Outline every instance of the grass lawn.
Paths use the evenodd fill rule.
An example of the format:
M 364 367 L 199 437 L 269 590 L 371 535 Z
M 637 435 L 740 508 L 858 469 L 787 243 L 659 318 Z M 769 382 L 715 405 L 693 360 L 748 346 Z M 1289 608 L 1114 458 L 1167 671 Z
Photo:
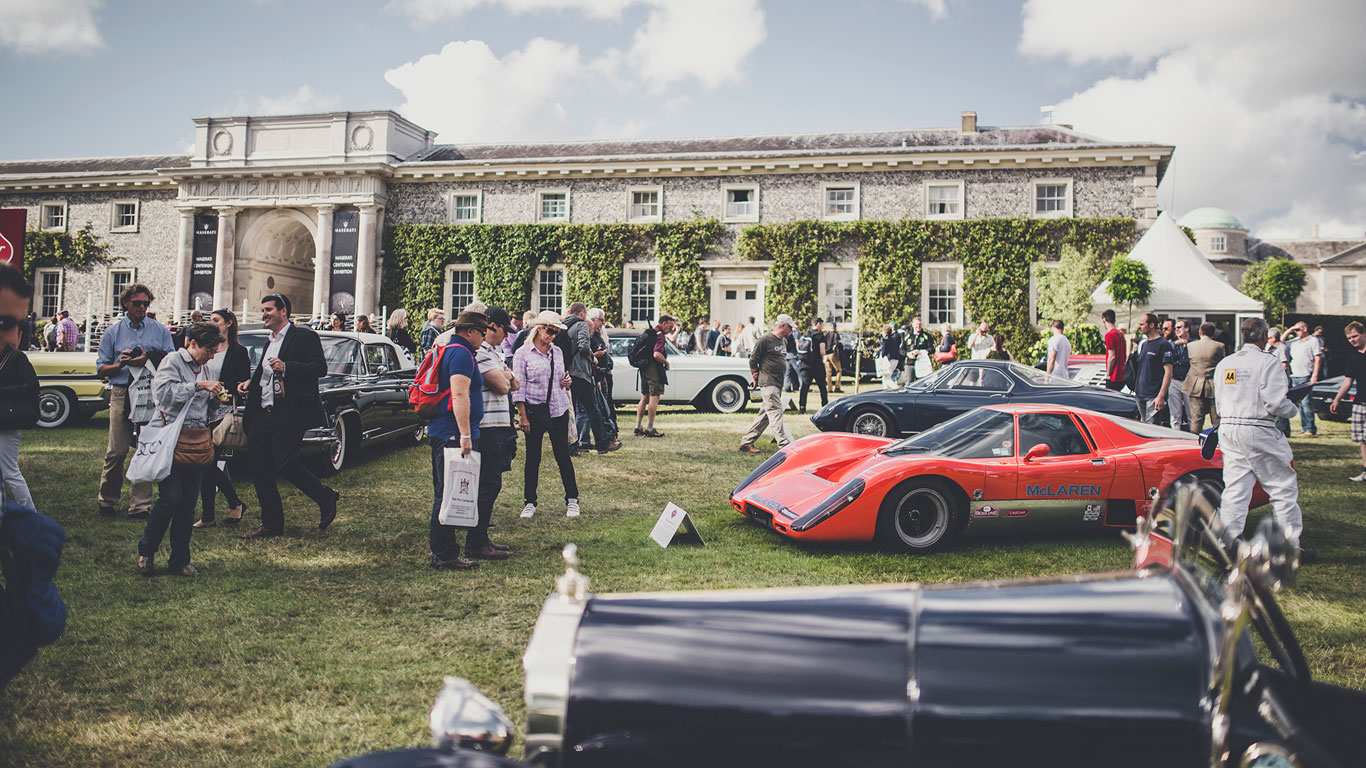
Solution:
M 107 426 L 101 417 L 82 427 L 24 432 L 21 464 L 39 508 L 66 526 L 68 542 L 58 582 L 71 613 L 65 636 L 35 659 L 0 695 L 0 765 L 306 766 L 370 750 L 425 744 L 427 712 L 446 674 L 467 677 L 523 722 L 521 656 L 544 598 L 563 569 L 559 553 L 566 542 L 576 542 L 593 591 L 661 590 L 1028 577 L 1127 568 L 1131 552 L 1118 533 L 1019 540 L 979 540 L 934 556 L 912 557 L 869 549 L 795 546 L 740 519 L 727 503 L 728 491 L 764 457 L 739 455 L 735 447 L 753 412 L 728 417 L 667 408 L 658 421 L 665 440 L 629 439 L 624 451 L 577 460 L 584 516 L 566 520 L 557 497 L 561 490 L 548 449 L 541 477 L 542 513 L 521 521 L 521 455 L 496 508 L 493 537 L 513 548 L 515 557 L 462 574 L 428 569 L 427 522 L 431 499 L 429 449 L 408 444 L 363 452 L 357 464 L 329 481 L 343 492 L 338 521 L 323 535 L 316 530 L 317 509 L 285 482 L 286 537 L 242 543 L 233 527 L 195 531 L 192 548 L 199 579 L 140 578 L 133 566 L 142 521 L 100 519 L 94 500 Z M 1318 438 L 1294 440 L 1309 546 L 1319 549 L 1320 562 L 1307 567 L 1282 600 L 1317 678 L 1366 689 L 1366 487 L 1345 480 L 1360 469 L 1344 425 L 1325 424 Z M 694 515 L 709 546 L 661 549 L 646 537 L 660 511 L 671 500 Z M 251 527 L 259 518 L 251 483 L 238 479 Z M 789 419 L 799 436 L 815 431 L 804 416 Z M 156 560 L 164 568 L 168 543 Z

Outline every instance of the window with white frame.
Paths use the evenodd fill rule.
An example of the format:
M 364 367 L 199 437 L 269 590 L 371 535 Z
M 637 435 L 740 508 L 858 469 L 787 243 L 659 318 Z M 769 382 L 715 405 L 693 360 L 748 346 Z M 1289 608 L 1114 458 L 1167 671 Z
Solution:
M 1210 250 L 1214 253 L 1225 253 L 1227 250 L 1227 239 L 1225 235 L 1213 235 L 1210 239 Z
M 943 220 L 956 220 L 964 218 L 964 183 L 959 180 L 949 182 L 927 182 L 925 186 L 926 208 L 925 218 Z
M 570 217 L 569 210 L 569 190 L 545 190 L 538 192 L 537 200 L 537 221 L 568 221 Z
M 627 297 L 626 321 L 652 323 L 657 316 L 658 310 L 659 268 L 654 266 L 627 265 L 625 269 L 626 280 L 625 293 Z
M 467 265 L 449 265 L 446 269 L 446 316 L 453 319 L 463 308 L 476 300 L 475 279 L 475 272 L 473 266 Z
M 117 233 L 130 232 L 137 232 L 139 217 L 139 203 L 135 200 L 116 200 L 111 203 L 111 232 Z
M 956 327 L 963 324 L 962 303 L 962 268 L 960 264 L 924 264 L 922 275 L 922 317 L 926 326 L 937 327 L 947 323 Z
M 641 188 L 628 190 L 629 200 L 628 221 L 635 222 L 655 222 L 662 221 L 662 188 L 655 187 L 653 188 Z
M 477 190 L 457 190 L 450 193 L 448 208 L 449 223 L 456 224 L 480 223 L 482 215 L 482 193 Z
M 134 283 L 136 273 L 134 268 L 109 268 L 107 283 L 108 289 L 106 295 L 107 300 L 106 312 L 113 313 L 123 312 L 119 298 L 126 288 Z
M 1358 283 L 1358 279 L 1356 275 L 1343 275 L 1341 283 L 1341 292 L 1342 304 L 1345 306 L 1355 306 L 1359 303 Z
M 538 313 L 549 310 L 563 315 L 565 306 L 564 297 L 564 271 L 562 267 L 540 267 L 537 272 L 533 300 L 533 306 Z
M 753 185 L 740 186 L 736 185 L 723 186 L 723 220 L 729 222 L 757 222 L 759 218 L 759 191 L 757 186 Z
M 859 185 L 855 184 L 823 184 L 823 200 L 822 217 L 826 220 L 857 220 L 859 216 Z
M 35 298 L 39 317 L 50 320 L 61 310 L 63 281 L 62 269 L 38 269 L 35 276 L 36 292 Z
M 67 204 L 61 201 L 42 202 L 40 209 L 40 219 L 42 229 L 52 231 L 65 231 L 67 227 Z
M 1071 216 L 1072 206 L 1072 183 L 1070 179 L 1042 179 L 1033 181 L 1033 191 L 1032 212 L 1035 217 L 1066 217 Z
M 825 319 L 840 323 L 852 323 L 855 318 L 855 271 L 853 267 L 821 264 L 819 278 L 820 292 L 820 313 Z

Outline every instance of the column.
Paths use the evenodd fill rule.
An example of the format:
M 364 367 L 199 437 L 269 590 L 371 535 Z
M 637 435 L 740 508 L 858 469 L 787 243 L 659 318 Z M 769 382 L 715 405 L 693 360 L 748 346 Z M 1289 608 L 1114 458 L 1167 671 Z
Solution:
M 193 209 L 180 209 L 180 235 L 176 265 L 175 292 L 173 298 L 173 318 L 178 319 L 186 314 L 193 254 L 194 226 L 194 218 L 195 214 Z
M 356 313 L 370 314 L 376 312 L 376 256 L 378 248 L 378 217 L 382 206 L 374 205 L 361 205 L 360 209 L 359 224 L 359 239 L 356 272 Z
M 231 305 L 234 297 L 235 220 L 240 209 L 232 207 L 215 207 L 218 214 L 218 235 L 215 262 L 215 277 L 213 305 L 210 310 Z
M 330 286 L 333 234 L 333 216 L 336 205 L 316 205 L 317 215 L 317 232 L 315 242 L 315 266 L 313 300 L 307 314 L 316 315 L 321 308 L 324 318 L 330 309 Z

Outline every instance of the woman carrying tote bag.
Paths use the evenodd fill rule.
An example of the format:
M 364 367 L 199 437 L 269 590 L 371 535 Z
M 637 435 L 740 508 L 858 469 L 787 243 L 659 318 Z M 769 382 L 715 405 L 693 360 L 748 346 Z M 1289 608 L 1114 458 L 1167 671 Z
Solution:
M 158 483 L 158 497 L 150 512 L 142 537 L 138 544 L 136 566 L 139 573 L 150 577 L 154 572 L 153 558 L 169 526 L 171 537 L 171 552 L 167 570 L 174 575 L 190 577 L 199 575 L 190 564 L 190 542 L 196 496 L 199 492 L 205 470 L 213 458 L 211 437 L 208 427 L 210 405 L 218 393 L 225 391 L 221 382 L 209 379 L 206 365 L 224 339 L 215 325 L 208 323 L 195 323 L 185 328 L 184 347 L 165 356 L 153 380 L 153 397 L 165 420 L 177 419 L 184 415 L 179 440 L 175 447 L 176 460 L 168 476 Z
M 527 453 L 524 474 L 524 496 L 526 503 L 520 517 L 529 518 L 535 514 L 543 438 L 548 433 L 565 492 L 567 517 L 579 516 L 578 490 L 569 447 L 569 398 L 567 392 L 571 382 L 565 367 L 562 353 L 553 338 L 565 328 L 558 313 L 548 310 L 540 313 L 529 323 L 529 343 L 524 343 L 514 354 L 513 371 L 523 385 L 512 393 L 522 430 L 527 433 Z
M 238 384 L 250 377 L 251 370 L 248 352 L 238 341 L 238 319 L 231 310 L 224 308 L 215 311 L 210 318 L 225 340 L 208 364 L 210 378 L 220 381 L 227 392 L 235 392 Z M 215 526 L 215 505 L 217 492 L 221 490 L 229 504 L 229 516 L 223 521 L 226 526 L 237 525 L 247 509 L 237 494 L 226 468 L 219 469 L 218 461 L 223 458 L 223 447 L 215 445 L 214 461 L 205 469 L 200 491 L 202 519 L 194 524 L 194 528 L 206 528 Z M 215 429 L 224 418 L 236 413 L 236 400 L 230 398 L 228 402 L 218 402 L 212 407 L 210 429 Z

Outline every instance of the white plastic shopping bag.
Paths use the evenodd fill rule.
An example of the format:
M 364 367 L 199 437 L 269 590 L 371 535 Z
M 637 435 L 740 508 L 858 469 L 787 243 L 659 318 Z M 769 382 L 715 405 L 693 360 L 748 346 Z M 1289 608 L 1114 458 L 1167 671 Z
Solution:
M 191 408 L 183 407 L 175 420 L 167 421 L 164 413 L 158 413 L 151 421 L 140 428 L 136 449 L 126 474 L 127 479 L 134 484 L 141 483 L 158 482 L 169 476 L 173 464 L 175 448 L 186 416 Z
M 129 412 L 128 419 L 135 424 L 146 424 L 152 421 L 156 411 L 156 407 L 153 397 L 152 386 L 156 368 L 149 359 L 143 367 L 129 369 L 132 378 L 127 391 Z
M 444 487 L 443 499 L 438 518 L 440 524 L 463 527 L 475 527 L 478 523 L 478 485 L 480 469 L 480 454 L 474 450 L 467 456 L 462 456 L 460 447 L 445 447 L 444 452 Z

